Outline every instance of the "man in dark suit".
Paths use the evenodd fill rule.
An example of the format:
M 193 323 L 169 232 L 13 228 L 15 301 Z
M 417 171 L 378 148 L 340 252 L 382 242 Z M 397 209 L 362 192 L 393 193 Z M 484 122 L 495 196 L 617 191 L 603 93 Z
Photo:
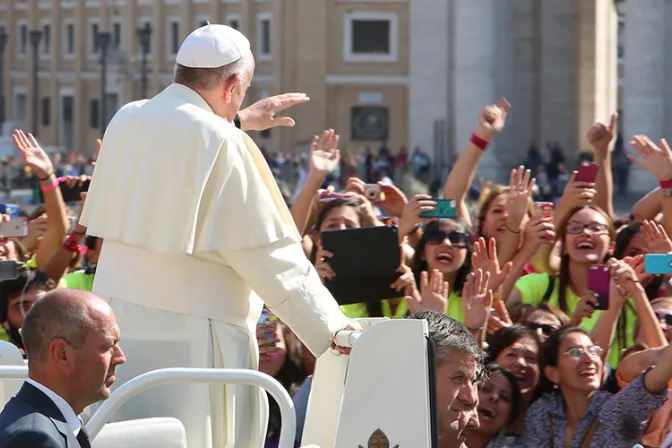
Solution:
M 114 314 L 107 302 L 87 291 L 64 289 L 58 289 L 48 293 L 36 302 L 26 316 L 23 324 L 22 335 L 29 362 L 29 377 L 16 396 L 11 399 L 0 414 L 0 448 L 90 448 L 90 443 L 78 416 L 89 405 L 110 396 L 110 387 L 115 380 L 115 367 L 125 362 L 124 354 L 118 344 L 120 335 Z

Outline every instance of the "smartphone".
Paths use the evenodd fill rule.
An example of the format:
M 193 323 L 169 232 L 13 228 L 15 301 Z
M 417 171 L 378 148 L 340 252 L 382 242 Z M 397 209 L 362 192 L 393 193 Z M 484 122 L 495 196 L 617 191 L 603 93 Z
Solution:
M 4 214 L 9 216 L 12 218 L 18 218 L 20 215 L 20 206 L 16 204 L 0 204 L 0 214 Z
M 437 204 L 435 209 L 431 211 L 426 211 L 419 214 L 419 217 L 424 218 L 452 218 L 456 217 L 456 201 L 452 199 L 433 199 Z
M 70 216 L 69 218 L 68 216 L 69 226 L 69 232 L 73 232 L 75 228 L 76 221 L 76 217 L 72 216 Z
M 28 220 L 24 216 L 19 218 L 13 218 L 8 221 L 4 221 L 0 223 L 0 234 L 5 238 L 20 238 L 24 237 L 28 235 Z
M 595 297 L 598 303 L 596 310 L 607 310 L 609 307 L 609 298 L 610 282 L 611 280 L 608 266 L 603 265 L 594 265 L 589 267 L 588 278 L 588 289 L 595 293 Z
M 2 260 L 0 263 L 0 281 L 17 279 L 19 276 L 19 268 L 20 264 L 13 260 Z
M 534 202 L 534 216 L 540 216 L 543 218 L 553 218 L 553 208 L 554 204 L 551 202 Z
M 672 254 L 646 254 L 644 258 L 645 266 L 645 273 L 652 274 L 672 274 Z
M 583 161 L 577 170 L 577 174 L 574 181 L 581 182 L 585 182 L 594 183 L 599 169 L 599 165 L 591 162 Z
M 326 191 L 325 191 L 320 194 L 320 201 L 325 202 L 331 201 L 337 199 L 341 199 L 345 198 L 345 195 L 338 193 L 330 193 Z
M 90 183 L 90 180 L 86 180 L 81 185 L 77 184 L 71 188 L 67 186 L 64 182 L 60 184 L 60 188 L 63 199 L 65 203 L 72 202 L 79 202 L 81 199 L 80 193 L 88 191 Z
M 364 184 L 364 195 L 368 200 L 372 202 L 377 201 L 381 199 L 381 193 L 382 193 L 380 185 L 376 184 Z

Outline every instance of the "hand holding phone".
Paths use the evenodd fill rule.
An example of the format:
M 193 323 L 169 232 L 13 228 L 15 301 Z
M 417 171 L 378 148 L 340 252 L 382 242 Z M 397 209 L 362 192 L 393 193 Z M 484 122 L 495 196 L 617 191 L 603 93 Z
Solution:
M 582 162 L 577 171 L 577 173 L 574 179 L 577 182 L 582 182 L 593 183 L 596 181 L 596 177 L 599 170 L 599 165 L 589 162 Z
M 594 293 L 597 303 L 596 310 L 609 310 L 609 298 L 611 278 L 609 268 L 605 265 L 594 265 L 589 267 L 588 276 L 588 289 Z

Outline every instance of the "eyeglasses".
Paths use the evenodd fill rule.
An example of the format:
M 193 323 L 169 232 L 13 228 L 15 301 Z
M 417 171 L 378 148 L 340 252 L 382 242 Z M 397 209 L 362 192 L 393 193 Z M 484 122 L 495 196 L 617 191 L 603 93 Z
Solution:
M 533 331 L 536 331 L 540 329 L 545 336 L 548 336 L 559 328 L 557 325 L 547 324 L 540 324 L 532 322 L 527 322 L 526 321 L 525 326 Z
M 460 248 L 466 248 L 468 240 L 467 234 L 460 232 L 455 231 L 447 232 L 438 229 L 436 230 L 426 230 L 424 235 L 426 239 L 427 244 L 432 245 L 438 245 L 442 243 L 447 239 L 451 244 L 452 246 Z
M 672 314 L 662 313 L 656 312 L 655 314 L 657 319 L 661 322 L 665 322 L 667 326 L 672 326 Z
M 578 223 L 571 223 L 566 226 L 566 232 L 569 234 L 578 234 L 583 233 L 584 229 L 588 229 L 588 232 L 592 234 L 601 234 L 608 233 L 609 227 L 605 224 L 594 222 L 588 224 Z
M 566 351 L 565 355 L 575 358 L 579 358 L 583 356 L 583 355 L 587 353 L 592 357 L 600 357 L 603 352 L 602 348 L 596 345 L 594 345 L 587 347 L 573 347 Z

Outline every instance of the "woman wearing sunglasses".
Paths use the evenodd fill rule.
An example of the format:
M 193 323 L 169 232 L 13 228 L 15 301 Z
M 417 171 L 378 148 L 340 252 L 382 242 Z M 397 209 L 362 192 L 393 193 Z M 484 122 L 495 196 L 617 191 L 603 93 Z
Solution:
M 657 408 L 662 406 L 667 395 L 667 385 L 672 377 L 672 348 L 668 347 L 657 365 L 635 379 L 628 387 L 616 394 L 600 391 L 604 370 L 601 347 L 596 346 L 584 328 L 566 327 L 552 334 L 542 348 L 539 360 L 542 377 L 537 393 L 538 399 L 528 408 L 522 439 L 518 446 L 533 448 L 543 447 L 562 448 L 569 446 L 586 448 L 591 447 L 630 448 L 640 442 L 646 422 Z
M 423 308 L 442 312 L 461 322 L 465 321 L 461 292 L 472 268 L 471 261 L 473 250 L 473 236 L 467 223 L 460 218 L 449 219 L 443 218 L 427 223 L 416 248 L 410 266 L 417 283 Z M 411 313 L 416 311 L 421 302 L 408 299 Z
M 591 332 L 602 312 L 593 310 L 597 304 L 594 298 L 588 295 L 588 273 L 590 266 L 602 264 L 608 260 L 610 247 L 615 237 L 612 221 L 602 210 L 591 205 L 583 205 L 570 210 L 557 228 L 560 245 L 561 262 L 558 277 L 547 274 L 533 274 L 522 277 L 515 282 L 515 287 L 507 299 L 507 306 L 514 307 L 526 304 L 535 306 L 543 302 L 560 309 L 571 317 L 573 322 Z M 625 323 L 617 333 L 610 353 L 609 364 L 615 368 L 618 364 L 621 350 L 633 344 L 637 318 L 635 307 L 626 306 L 621 318 Z

